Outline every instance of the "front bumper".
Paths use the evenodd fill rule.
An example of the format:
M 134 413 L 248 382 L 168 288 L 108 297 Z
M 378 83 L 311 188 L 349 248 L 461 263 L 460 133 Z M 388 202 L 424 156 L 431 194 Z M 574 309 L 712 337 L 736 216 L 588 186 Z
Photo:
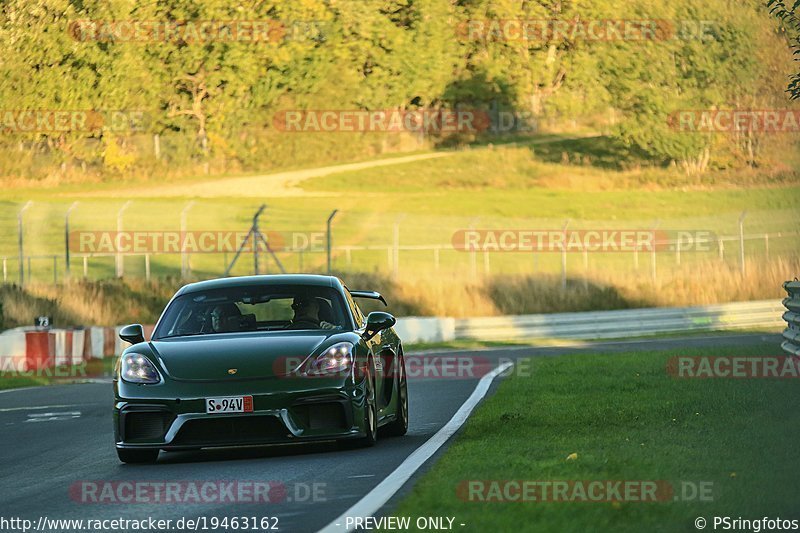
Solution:
M 208 390 L 203 396 L 183 394 L 169 399 L 157 396 L 161 386 L 144 386 L 115 382 L 114 428 L 117 448 L 173 450 L 253 445 L 276 444 L 357 438 L 365 435 L 364 419 L 365 393 L 364 385 L 346 381 L 321 387 L 263 392 L 253 392 L 257 384 L 218 387 L 212 384 L 192 386 Z M 209 414 L 205 413 L 205 398 L 209 397 L 253 395 L 253 413 Z

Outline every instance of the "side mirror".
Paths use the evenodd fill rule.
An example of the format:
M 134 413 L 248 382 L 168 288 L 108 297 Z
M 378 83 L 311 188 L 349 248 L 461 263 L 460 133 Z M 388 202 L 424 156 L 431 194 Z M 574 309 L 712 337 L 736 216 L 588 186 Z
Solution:
M 367 340 L 371 338 L 380 331 L 390 328 L 395 325 L 396 319 L 390 314 L 385 312 L 375 311 L 368 315 L 364 332 L 362 336 Z
M 143 328 L 141 324 L 133 324 L 122 327 L 119 332 L 119 337 L 124 341 L 128 342 L 132 344 L 137 344 L 145 341 Z

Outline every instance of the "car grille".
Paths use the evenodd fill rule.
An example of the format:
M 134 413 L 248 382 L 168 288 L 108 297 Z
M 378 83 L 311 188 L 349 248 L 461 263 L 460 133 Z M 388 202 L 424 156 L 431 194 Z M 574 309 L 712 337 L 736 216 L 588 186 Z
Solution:
M 172 423 L 174 416 L 165 412 L 126 412 L 124 416 L 124 439 L 126 442 L 149 441 L 158 441 L 163 440 L 164 435 Z
M 341 402 L 330 402 L 328 403 L 311 403 L 293 407 L 293 413 L 300 422 L 306 427 L 311 430 L 344 430 L 348 428 L 343 405 Z
M 274 416 L 256 416 L 234 417 L 224 415 L 219 418 L 188 420 L 181 428 L 171 444 L 178 445 L 202 445 L 245 443 L 259 443 L 282 439 L 288 437 L 289 433 L 283 423 Z

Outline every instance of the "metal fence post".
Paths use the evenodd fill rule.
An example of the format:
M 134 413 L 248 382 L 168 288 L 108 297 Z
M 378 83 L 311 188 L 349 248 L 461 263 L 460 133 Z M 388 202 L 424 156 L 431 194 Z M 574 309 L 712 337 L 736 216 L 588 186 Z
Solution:
M 194 201 L 190 201 L 182 210 L 180 216 L 181 247 L 181 276 L 185 279 L 188 275 L 190 270 L 189 257 L 185 249 L 185 236 L 187 229 L 187 216 L 188 212 L 194 204 Z
M 399 274 L 399 247 L 400 231 L 399 220 L 396 220 L 393 226 L 393 277 L 397 278 Z
M 477 276 L 477 256 L 476 258 L 477 251 L 473 248 L 470 252 L 470 274 L 472 279 L 475 279 Z M 472 230 L 481 218 L 479 217 L 474 217 L 469 224 L 469 229 Z
M 123 230 L 123 217 L 124 212 L 130 205 L 132 201 L 128 201 L 118 210 L 117 217 L 117 242 L 119 242 L 119 236 Z M 123 257 L 118 249 L 117 251 L 115 258 L 116 277 L 121 278 L 124 274 L 124 262 Z
M 566 231 L 569 224 L 569 219 L 564 224 L 562 230 L 563 239 L 561 243 L 561 282 L 562 290 L 566 290 L 567 284 L 567 264 L 566 249 L 566 245 L 564 241 L 566 241 Z
M 78 203 L 77 200 L 70 205 L 65 215 L 65 267 L 66 277 L 70 277 L 70 231 L 69 220 L 71 212 L 74 210 Z
M 653 231 L 653 243 L 651 251 L 651 269 L 652 281 L 655 283 L 657 280 L 657 257 L 656 252 L 658 244 L 656 231 L 660 225 L 660 221 L 661 220 L 657 219 L 654 224 L 652 231 Z
M 260 275 L 259 262 L 259 249 L 260 243 L 257 237 L 259 234 L 258 219 L 264 208 L 263 204 L 256 214 L 253 219 L 252 226 L 250 231 L 252 236 L 253 251 L 254 267 L 254 275 Z
M 327 265 L 327 273 L 330 274 L 332 267 L 332 234 L 331 229 L 332 221 L 339 209 L 334 209 L 330 214 L 326 222 L 326 243 Z
M 32 202 L 28 201 L 18 213 L 18 243 L 19 265 L 19 281 L 21 286 L 24 285 L 25 278 L 24 269 L 24 240 L 23 235 L 24 231 L 23 220 L 23 213 L 31 206 Z M 30 273 L 30 259 L 29 261 L 29 275 Z
M 588 287 L 588 273 L 589 267 L 588 252 L 584 246 L 583 249 L 583 261 L 584 273 L 583 280 L 584 288 L 587 289 Z
M 744 235 L 743 226 L 744 220 L 747 214 L 747 211 L 743 211 L 740 216 L 738 221 L 739 225 L 740 251 L 741 276 L 745 276 L 746 270 L 745 264 L 744 243 Z

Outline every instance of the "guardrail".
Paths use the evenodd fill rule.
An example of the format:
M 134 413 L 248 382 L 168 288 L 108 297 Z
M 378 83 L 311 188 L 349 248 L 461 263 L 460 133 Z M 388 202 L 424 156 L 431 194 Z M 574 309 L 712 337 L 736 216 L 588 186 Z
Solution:
M 785 320 L 787 326 L 784 330 L 782 335 L 784 340 L 781 346 L 784 351 L 795 356 L 800 356 L 800 281 L 788 281 L 783 284 L 784 289 L 787 291 L 788 295 L 782 302 L 787 311 L 783 313 L 783 320 Z
M 635 337 L 657 334 L 738 329 L 777 329 L 782 326 L 781 313 L 783 309 L 780 299 L 678 308 L 651 308 L 588 312 L 563 313 L 477 318 L 455 319 L 452 329 L 452 339 L 442 338 L 437 340 L 474 340 L 493 341 L 541 338 L 577 340 Z M 446 332 L 450 328 L 439 326 L 438 331 Z M 405 337 L 404 342 L 415 342 Z M 797 303 L 800 312 L 800 298 Z
M 789 327 L 784 330 L 783 350 L 800 356 L 800 282 L 787 282 L 784 286 L 791 296 L 783 300 L 769 300 L 679 308 L 654 308 L 476 318 L 402 317 L 397 320 L 396 330 L 404 343 L 430 343 L 463 340 L 497 341 L 535 339 L 554 339 L 577 340 L 636 337 L 656 334 L 738 329 L 779 329 L 787 320 Z M 42 330 L 28 326 L 0 332 L 0 369 L 25 371 L 69 364 L 75 365 L 93 358 L 101 358 L 120 353 L 128 345 L 118 338 L 119 327 L 98 327 Z M 152 330 L 151 325 L 146 327 L 146 338 Z M 789 310 L 782 315 L 785 305 Z

